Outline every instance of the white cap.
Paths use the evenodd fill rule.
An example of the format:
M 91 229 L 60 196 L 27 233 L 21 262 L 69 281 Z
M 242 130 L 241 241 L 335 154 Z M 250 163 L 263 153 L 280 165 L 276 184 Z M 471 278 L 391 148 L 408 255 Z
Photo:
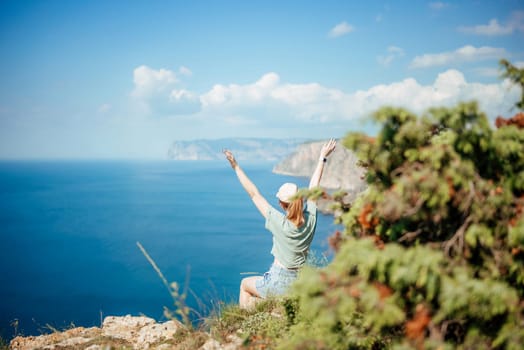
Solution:
M 291 198 L 298 192 L 298 188 L 296 184 L 292 183 L 284 183 L 279 189 L 276 195 L 277 198 L 281 201 L 286 203 L 290 203 L 291 202 Z

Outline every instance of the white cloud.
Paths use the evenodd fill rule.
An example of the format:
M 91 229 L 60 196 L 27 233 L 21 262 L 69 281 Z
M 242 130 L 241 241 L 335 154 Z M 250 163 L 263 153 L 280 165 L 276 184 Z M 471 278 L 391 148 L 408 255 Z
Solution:
M 511 15 L 507 23 L 500 25 L 497 19 L 491 19 L 487 25 L 465 26 L 459 27 L 458 30 L 465 33 L 477 35 L 490 36 L 498 36 L 509 35 L 517 31 L 524 32 L 524 11 L 514 11 Z
M 479 61 L 489 59 L 498 59 L 508 55 L 504 48 L 497 48 L 484 46 L 479 48 L 469 45 L 468 45 L 451 52 L 446 52 L 434 54 L 425 54 L 420 56 L 416 56 L 412 61 L 409 68 L 425 68 L 434 66 L 438 66 L 454 64 L 465 62 Z
M 170 95 L 169 98 L 170 100 L 175 102 L 180 101 L 186 99 L 191 99 L 195 98 L 195 95 L 189 91 L 185 90 L 186 89 L 183 89 L 179 90 L 172 90 Z
M 209 92 L 201 96 L 201 100 L 203 107 L 210 107 L 218 105 L 223 106 L 233 106 L 247 103 L 251 105 L 259 104 L 265 101 L 269 96 L 270 91 L 276 86 L 278 85 L 280 78 L 276 73 L 267 73 L 254 83 L 247 85 L 243 85 L 231 84 L 227 86 L 219 84 L 215 85 Z
M 449 6 L 449 4 L 448 3 L 440 2 L 431 2 L 428 4 L 431 9 L 434 10 L 438 11 L 443 9 Z
M 282 83 L 276 73 L 268 73 L 252 84 L 240 85 L 216 85 L 208 92 L 201 97 L 204 115 L 221 116 L 225 123 L 259 125 L 260 129 L 277 121 L 282 124 L 295 122 L 319 125 L 355 120 L 368 114 L 385 105 L 404 107 L 418 113 L 435 106 L 452 106 L 461 101 L 477 100 L 484 111 L 490 116 L 506 113 L 519 98 L 518 88 L 511 87 L 507 81 L 493 84 L 468 83 L 463 74 L 457 70 L 450 69 L 440 74 L 431 85 L 422 85 L 411 77 L 391 84 L 384 84 L 351 93 L 326 87 L 316 83 L 300 84 Z
M 192 72 L 190 69 L 184 66 L 181 66 L 179 69 L 180 74 L 183 75 L 188 76 L 192 76 L 193 73 Z
M 502 26 L 498 23 L 497 19 L 491 19 L 487 25 L 479 25 L 471 27 L 459 27 L 459 31 L 470 34 L 493 36 L 507 35 L 512 33 L 514 29 L 508 25 Z
M 200 109 L 200 104 L 198 96 L 186 90 L 177 87 L 179 80 L 174 72 L 166 69 L 160 69 L 156 70 L 144 65 L 136 68 L 133 73 L 133 77 L 135 87 L 131 94 L 147 113 L 166 115 L 173 115 L 193 113 Z M 181 74 L 190 75 L 190 70 L 182 66 L 180 69 Z
M 378 63 L 385 67 L 390 65 L 393 60 L 404 56 L 404 50 L 401 48 L 394 46 L 389 46 L 387 50 L 387 55 L 385 56 L 378 56 L 377 59 Z
M 283 117 L 294 116 L 291 118 L 305 121 L 329 119 L 329 115 L 338 101 L 342 98 L 343 94 L 340 90 L 326 88 L 316 83 L 298 84 L 280 83 L 280 77 L 275 73 L 267 73 L 253 84 L 241 85 L 231 84 L 227 86 L 223 85 L 216 85 L 200 98 L 204 113 L 238 116 L 241 111 L 253 118 L 257 118 L 261 112 L 268 118 L 275 120 Z
M 174 72 L 164 69 L 155 70 L 147 66 L 143 65 L 136 68 L 133 73 L 133 80 L 136 88 L 133 90 L 132 95 L 139 98 L 149 97 L 149 96 L 163 92 L 170 89 L 178 81 Z
M 342 36 L 354 31 L 354 27 L 346 22 L 345 21 L 338 24 L 330 30 L 329 34 L 328 35 L 329 37 L 334 38 Z
M 245 135 L 268 135 L 268 130 L 287 130 L 291 127 L 301 126 L 306 127 L 303 131 L 329 128 L 333 131 L 336 125 L 348 125 L 373 112 L 384 105 L 403 107 L 417 113 L 436 106 L 453 106 L 460 101 L 478 100 L 482 110 L 492 117 L 507 113 L 521 95 L 519 89 L 511 86 L 507 80 L 492 84 L 485 84 L 468 82 L 459 70 L 449 69 L 438 75 L 432 84 L 423 85 L 411 77 L 389 84 L 380 84 L 365 90 L 349 92 L 324 86 L 317 83 L 295 83 L 283 82 L 277 73 L 269 72 L 250 84 L 216 84 L 208 91 L 200 95 L 182 88 L 175 88 L 159 89 L 151 81 L 155 77 L 170 77 L 169 71 L 159 74 L 160 70 L 143 70 L 149 73 L 139 81 L 148 82 L 148 91 L 153 91 L 143 101 L 149 105 L 150 112 L 159 113 L 164 109 L 167 114 L 180 116 L 187 123 L 204 126 L 215 137 L 223 136 L 229 132 Z M 392 46 L 387 51 L 396 54 L 403 53 L 402 49 Z M 162 87 L 164 80 L 172 81 L 167 79 L 157 79 Z
M 459 71 L 451 69 L 439 74 L 432 85 L 421 85 L 415 79 L 409 78 L 399 82 L 386 85 L 378 85 L 364 91 L 359 91 L 353 94 L 346 95 L 345 99 L 349 110 L 358 110 L 362 115 L 371 112 L 384 105 L 402 106 L 418 113 L 435 106 L 452 106 L 461 101 L 477 100 L 482 108 L 489 116 L 494 117 L 509 110 L 518 99 L 519 93 L 517 88 L 510 88 L 507 81 L 494 84 L 469 83 L 465 79 L 463 74 Z

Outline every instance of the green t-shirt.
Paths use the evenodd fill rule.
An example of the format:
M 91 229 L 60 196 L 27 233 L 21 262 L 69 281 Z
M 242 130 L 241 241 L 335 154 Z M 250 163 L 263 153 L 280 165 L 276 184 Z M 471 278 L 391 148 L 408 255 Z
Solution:
M 297 228 L 292 222 L 287 219 L 285 215 L 274 208 L 270 206 L 268 210 L 265 226 L 273 235 L 273 247 L 270 253 L 282 264 L 287 268 L 296 268 L 300 267 L 305 263 L 310 246 L 315 232 L 317 220 L 317 207 L 315 202 L 311 201 L 306 201 L 304 208 L 304 217 L 305 221 L 303 225 Z

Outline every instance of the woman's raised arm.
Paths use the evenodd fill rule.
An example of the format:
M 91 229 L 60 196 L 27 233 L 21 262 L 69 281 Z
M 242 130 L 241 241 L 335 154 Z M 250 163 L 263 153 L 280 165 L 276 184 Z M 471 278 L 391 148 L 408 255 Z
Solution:
M 311 189 L 319 186 L 321 178 L 323 173 L 324 165 L 327 160 L 327 158 L 334 150 L 336 146 L 336 140 L 332 138 L 322 146 L 318 162 L 314 172 L 310 180 L 309 189 Z
M 222 151 L 226 155 L 226 159 L 230 162 L 232 168 L 234 169 L 239 181 L 252 200 L 253 202 L 264 218 L 266 218 L 269 207 L 269 203 L 267 201 L 259 192 L 257 188 L 254 183 L 250 180 L 242 169 L 241 169 L 233 155 L 232 152 L 226 149 Z

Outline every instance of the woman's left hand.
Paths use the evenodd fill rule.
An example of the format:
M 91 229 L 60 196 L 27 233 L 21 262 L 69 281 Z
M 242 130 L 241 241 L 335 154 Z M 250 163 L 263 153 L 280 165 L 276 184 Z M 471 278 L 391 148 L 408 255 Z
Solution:
M 223 152 L 225 155 L 227 160 L 229 161 L 232 168 L 235 169 L 235 168 L 238 164 L 231 151 L 227 149 L 224 149 Z
M 320 157 L 323 158 L 327 158 L 334 150 L 336 146 L 336 140 L 332 138 L 322 146 L 321 151 Z

